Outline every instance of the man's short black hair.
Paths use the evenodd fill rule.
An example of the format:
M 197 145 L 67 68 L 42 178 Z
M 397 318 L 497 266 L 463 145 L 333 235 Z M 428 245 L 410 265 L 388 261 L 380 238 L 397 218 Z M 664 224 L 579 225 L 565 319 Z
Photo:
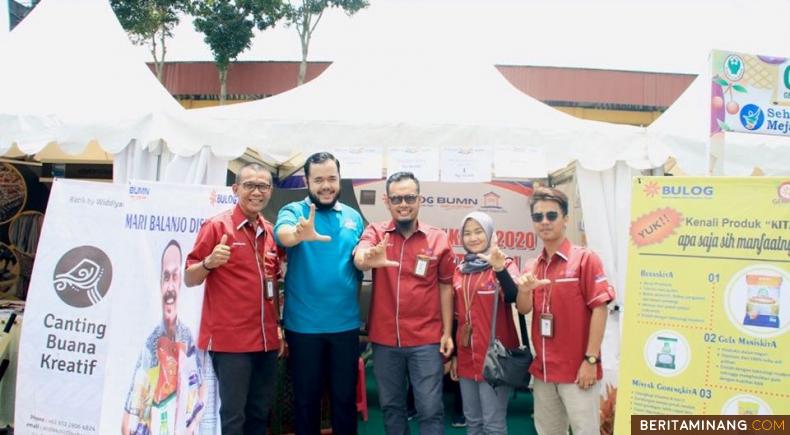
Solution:
M 164 270 L 163 264 L 166 251 L 172 246 L 174 246 L 178 249 L 180 261 L 179 262 L 183 259 L 182 252 L 180 245 L 175 239 L 171 239 L 163 250 L 160 261 L 160 281 L 161 281 Z
M 534 205 L 539 201 L 552 201 L 558 204 L 564 217 L 568 215 L 568 198 L 563 192 L 555 188 L 545 187 L 539 187 L 534 190 L 529 202 L 531 214 L 534 210 Z
M 273 173 L 263 166 L 261 164 L 253 162 L 249 162 L 240 167 L 236 175 L 235 180 L 235 184 L 240 184 L 241 182 L 242 172 L 246 169 L 250 169 L 255 172 L 260 172 L 264 171 L 269 173 L 272 182 L 274 182 L 274 177 Z
M 340 164 L 338 160 L 331 153 L 327 152 L 317 152 L 308 157 L 303 167 L 305 176 L 309 178 L 309 170 L 311 165 L 316 164 L 321 164 L 325 162 L 330 160 L 334 161 L 337 167 L 338 175 L 340 174 Z
M 412 172 L 403 171 L 399 172 L 395 172 L 389 176 L 386 182 L 386 193 L 389 194 L 389 188 L 391 184 L 395 182 L 399 182 L 405 180 L 412 180 L 416 184 L 417 190 L 417 194 L 421 193 L 420 192 L 420 185 L 419 181 Z

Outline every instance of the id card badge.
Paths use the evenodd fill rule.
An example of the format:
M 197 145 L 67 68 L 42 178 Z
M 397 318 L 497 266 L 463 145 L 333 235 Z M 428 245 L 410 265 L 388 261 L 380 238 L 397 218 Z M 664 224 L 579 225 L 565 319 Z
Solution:
M 274 283 L 273 279 L 269 278 L 265 278 L 265 298 L 268 300 L 272 300 L 274 297 Z
M 428 256 L 418 255 L 416 261 L 414 272 L 415 275 L 424 278 L 427 274 L 428 266 L 430 259 Z
M 553 315 L 549 313 L 543 313 L 540 317 L 540 332 L 542 337 L 553 337 Z

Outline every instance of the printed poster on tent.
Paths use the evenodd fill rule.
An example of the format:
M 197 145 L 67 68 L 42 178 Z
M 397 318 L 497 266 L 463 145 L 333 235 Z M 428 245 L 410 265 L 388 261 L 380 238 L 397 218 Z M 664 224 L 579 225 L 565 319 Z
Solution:
M 442 229 L 448 234 L 449 241 L 457 255 L 462 256 L 465 252 L 463 248 L 460 227 L 463 218 L 472 211 L 483 211 L 493 218 L 499 245 L 507 255 L 513 258 L 519 269 L 525 268 L 528 261 L 538 256 L 543 247 L 535 233 L 533 224 L 529 217 L 529 201 L 533 191 L 532 182 L 516 182 L 495 181 L 486 183 L 454 183 L 420 182 L 420 221 Z M 386 180 L 355 180 L 354 187 L 361 213 L 368 222 L 389 221 L 391 217 L 389 210 L 383 202 L 386 190 Z
M 729 178 L 657 177 L 638 177 L 634 179 L 622 348 L 629 350 L 620 366 L 615 433 L 629 433 L 630 415 L 645 414 L 775 415 L 790 414 L 790 178 L 770 177 Z
M 191 433 L 214 434 L 218 432 L 217 404 L 214 378 L 209 357 L 195 347 L 203 297 L 202 287 L 186 288 L 183 282 L 183 264 L 203 220 L 232 206 L 236 200 L 227 188 L 141 183 L 127 185 L 56 180 L 52 189 L 27 302 L 20 344 L 15 424 L 18 433 L 35 434 L 65 433 L 76 434 L 172 434 Z
M 711 56 L 712 77 L 711 114 L 711 134 L 724 131 L 790 136 L 790 59 L 782 57 L 756 55 L 714 50 Z

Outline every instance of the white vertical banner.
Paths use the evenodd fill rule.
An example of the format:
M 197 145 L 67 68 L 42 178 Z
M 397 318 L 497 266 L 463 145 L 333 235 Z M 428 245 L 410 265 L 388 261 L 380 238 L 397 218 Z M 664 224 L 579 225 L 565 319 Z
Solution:
M 150 183 L 112 184 L 56 180 L 52 189 L 32 277 L 21 337 L 15 422 L 18 433 L 44 434 L 51 433 L 92 434 L 125 433 L 144 434 L 219 433 L 218 407 L 209 357 L 196 349 L 203 294 L 202 287 L 186 288 L 183 283 L 184 262 L 203 220 L 232 206 L 236 200 L 228 188 Z
M 484 147 L 443 147 L 441 153 L 441 182 L 459 183 L 486 182 L 491 181 L 492 175 L 492 164 L 493 154 L 490 148 Z
M 392 147 L 388 148 L 387 171 L 388 176 L 394 173 L 402 171 L 411 172 L 421 181 L 439 181 L 439 148 L 424 146 L 422 147 Z

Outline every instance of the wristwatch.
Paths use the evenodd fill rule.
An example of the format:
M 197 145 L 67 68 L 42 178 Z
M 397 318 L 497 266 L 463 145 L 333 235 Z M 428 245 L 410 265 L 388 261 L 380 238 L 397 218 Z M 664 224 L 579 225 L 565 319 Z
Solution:
M 585 361 L 590 364 L 593 365 L 597 364 L 599 360 L 600 359 L 596 356 L 592 355 L 585 355 Z

